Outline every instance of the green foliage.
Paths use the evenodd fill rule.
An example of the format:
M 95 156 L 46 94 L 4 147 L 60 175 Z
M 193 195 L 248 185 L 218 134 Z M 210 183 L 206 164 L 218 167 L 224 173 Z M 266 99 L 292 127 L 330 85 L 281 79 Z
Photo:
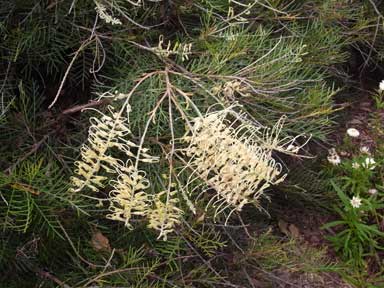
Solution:
M 1 0 L 0 5 L 0 257 L 0 282 L 7 287 L 23 287 L 32 286 L 55 287 L 57 278 L 74 287 L 98 286 L 163 287 L 208 287 L 231 286 L 224 262 L 228 262 L 224 251 L 241 245 L 212 222 L 213 213 L 204 209 L 212 194 L 208 193 L 196 203 L 197 216 L 189 211 L 167 242 L 158 242 L 155 235 L 137 218 L 136 231 L 128 231 L 122 225 L 106 220 L 108 188 L 100 189 L 97 195 L 68 193 L 68 184 L 80 147 L 87 135 L 88 117 L 94 115 L 92 111 L 80 114 L 80 109 L 71 110 L 105 92 L 129 93 L 143 75 L 154 73 L 138 86 L 130 101 L 129 123 L 135 144 L 143 135 L 148 122 L 146 143 L 154 155 L 167 155 L 175 137 L 182 137 L 186 130 L 184 118 L 192 118 L 198 115 L 191 102 L 204 114 L 215 103 L 225 106 L 240 102 L 252 118 L 269 127 L 283 115 L 289 116 L 284 136 L 311 134 L 314 140 L 325 140 L 333 124 L 334 98 L 340 87 L 332 83 L 343 74 L 341 65 L 347 61 L 351 43 L 371 64 L 383 58 L 383 39 L 375 36 L 380 34 L 382 20 L 370 3 L 331 0 L 293 1 L 270 0 L 256 1 L 201 0 L 197 1 L 143 1 L 135 6 L 135 1 L 115 0 L 54 1 L 42 0 L 14 1 Z M 356 226 L 362 224 L 363 237 L 373 236 L 369 241 L 376 241 L 372 233 L 381 216 L 377 211 L 382 204 L 378 170 L 353 170 L 352 161 L 343 165 L 337 185 L 347 196 L 364 195 L 374 181 L 380 193 L 367 199 L 362 209 L 370 216 L 352 215 L 353 209 L 344 210 L 345 203 L 340 203 L 338 210 L 347 222 L 339 223 L 341 227 L 347 227 L 358 237 Z M 315 251 L 296 253 L 291 245 L 262 234 L 252 245 L 243 263 L 270 271 L 280 266 L 292 269 L 309 255 L 311 266 L 318 259 Z M 325 202 L 322 188 L 328 186 L 313 173 L 304 168 L 304 172 L 299 169 L 284 189 L 290 193 L 299 186 L 315 193 L 300 193 L 309 201 L 315 198 Z M 151 195 L 168 186 L 169 156 L 162 158 L 157 167 L 143 166 L 152 182 Z M 97 250 L 92 240 L 98 230 L 109 240 L 109 249 Z M 179 191 L 177 198 L 184 211 L 188 211 L 188 196 Z M 170 83 L 174 89 L 171 97 L 161 100 Z M 174 173 L 178 173 L 183 163 L 174 157 Z M 105 22 L 107 15 L 120 21 L 121 26 Z M 106 15 L 97 14 L 96 4 L 104 5 Z M 177 186 L 188 181 L 188 172 L 184 172 Z M 121 160 L 122 154 L 114 150 L 114 156 Z M 365 157 L 353 159 L 363 165 Z M 347 241 L 342 234 L 338 246 Z M 381 130 L 377 117 L 373 122 Z M 119 103 L 114 102 L 115 109 L 121 108 Z M 107 111 L 100 102 L 100 111 Z M 375 158 L 378 166 L 382 161 Z
M 373 97 L 375 102 L 376 109 L 384 109 L 384 90 L 379 89 L 378 91 L 374 93 Z M 382 85 L 384 85 L 384 81 L 380 83 Z
M 380 255 L 384 248 L 383 238 L 384 234 L 382 225 L 383 221 L 384 196 L 382 182 L 383 173 L 382 164 L 384 157 L 382 150 L 382 141 L 383 133 L 375 128 L 379 127 L 375 125 L 379 112 L 374 110 L 370 116 L 371 127 L 377 149 L 373 150 L 372 148 L 356 145 L 356 141 L 352 136 L 357 136 L 353 133 L 345 136 L 342 145 L 337 149 L 345 152 L 347 156 L 342 157 L 339 164 L 326 169 L 327 177 L 331 178 L 332 190 L 336 192 L 338 200 L 333 210 L 337 213 L 337 218 L 322 227 L 333 233 L 327 237 L 335 249 L 346 263 L 351 267 L 351 272 L 345 275 L 351 282 L 360 287 L 365 286 L 367 281 L 372 288 L 383 280 L 381 276 L 383 272 L 381 265 Z
M 298 247 L 299 243 L 294 239 L 290 239 L 285 241 L 271 234 L 271 231 L 262 234 L 251 243 L 249 250 L 246 256 L 240 263 L 244 262 L 248 264 L 258 265 L 268 271 L 283 267 L 287 269 L 297 269 L 298 262 L 306 272 L 314 271 L 317 269 L 324 269 L 327 265 L 324 255 L 324 251 L 319 250 L 304 246 L 302 250 Z
M 37 233 L 51 237 L 63 237 L 59 231 L 58 216 L 59 211 L 68 208 L 76 208 L 76 203 L 70 199 L 66 192 L 67 188 L 66 180 L 61 174 L 60 168 L 56 167 L 54 162 L 47 163 L 43 158 L 30 160 L 22 163 L 12 171 L 10 175 L 0 174 L 0 191 L 3 202 L 0 212 L 2 221 L 1 225 L 3 231 L 10 230 L 26 233 L 29 229 L 33 229 Z
M 334 188 L 344 207 L 344 209 L 336 207 L 335 209 L 341 219 L 330 222 L 323 226 L 324 229 L 335 227 L 340 225 L 342 226 L 342 230 L 333 236 L 328 237 L 334 246 L 336 251 L 341 252 L 345 259 L 352 262 L 353 266 L 364 268 L 364 257 L 375 255 L 376 251 L 384 249 L 384 248 L 378 244 L 378 240 L 384 236 L 384 233 L 380 231 L 377 224 L 365 224 L 369 217 L 367 214 L 375 214 L 377 209 L 382 209 L 384 205 L 373 196 L 368 199 L 363 201 L 362 205 L 357 209 L 351 205 L 351 201 L 347 195 L 337 186 L 333 184 Z M 377 197 L 381 197 L 380 193 Z

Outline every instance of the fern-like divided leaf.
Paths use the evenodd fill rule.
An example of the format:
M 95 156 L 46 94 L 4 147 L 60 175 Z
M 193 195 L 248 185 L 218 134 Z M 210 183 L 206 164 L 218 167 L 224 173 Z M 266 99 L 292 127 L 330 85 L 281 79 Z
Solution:
M 32 158 L 24 161 L 15 167 L 11 173 L 0 173 L 0 227 L 7 233 L 15 232 L 30 233 L 43 233 L 50 237 L 64 237 L 60 231 L 60 211 L 66 210 L 70 211 L 74 209 L 81 211 L 80 202 L 67 192 L 67 180 L 62 176 L 63 172 L 51 158 Z

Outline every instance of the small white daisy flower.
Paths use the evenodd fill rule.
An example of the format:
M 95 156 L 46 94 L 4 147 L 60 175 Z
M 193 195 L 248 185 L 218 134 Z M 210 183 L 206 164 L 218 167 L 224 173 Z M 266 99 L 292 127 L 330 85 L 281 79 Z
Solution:
M 373 195 L 377 194 L 378 190 L 374 188 L 372 188 L 368 190 L 368 193 L 372 195 Z
M 353 208 L 358 208 L 360 207 L 362 203 L 361 204 L 362 199 L 357 196 L 353 196 L 351 200 L 350 201 L 351 204 Z
M 363 167 L 366 168 L 370 169 L 371 170 L 375 169 L 376 165 L 375 165 L 376 163 L 374 159 L 370 157 L 366 157 L 368 158 L 365 158 L 365 160 L 362 164 Z
M 360 133 L 357 129 L 353 128 L 349 128 L 348 130 L 347 128 L 347 133 L 349 136 L 354 138 L 359 137 Z
M 384 91 L 384 80 L 382 80 L 379 84 L 379 90 L 380 92 Z
M 352 168 L 356 169 L 360 168 L 360 164 L 356 162 L 353 162 L 352 164 Z
M 340 156 L 337 153 L 335 149 L 336 148 L 333 148 L 328 151 L 329 152 L 329 156 L 328 154 L 327 159 L 331 164 L 336 166 L 340 164 L 341 162 Z
M 360 152 L 364 154 L 370 154 L 370 151 L 368 146 L 363 146 L 361 147 L 360 148 Z

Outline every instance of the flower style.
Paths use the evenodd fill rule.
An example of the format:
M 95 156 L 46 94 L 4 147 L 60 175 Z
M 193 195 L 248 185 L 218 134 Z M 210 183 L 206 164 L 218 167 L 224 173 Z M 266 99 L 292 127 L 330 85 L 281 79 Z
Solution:
M 362 203 L 362 199 L 361 198 L 357 196 L 353 196 L 351 200 L 350 201 L 351 204 L 353 208 L 358 208 L 360 207 Z
M 181 56 L 182 61 L 190 59 L 189 58 L 189 57 L 192 53 L 192 43 L 188 43 L 184 44 L 177 42 L 176 42 L 173 46 L 169 40 L 165 47 L 164 45 L 163 47 L 164 41 L 164 36 L 160 34 L 159 40 L 158 47 L 152 49 L 153 52 L 162 57 L 168 57 L 171 55 L 177 55 Z
M 359 137 L 360 133 L 357 129 L 353 128 L 349 128 L 348 130 L 347 128 L 347 133 L 349 136 L 354 138 Z

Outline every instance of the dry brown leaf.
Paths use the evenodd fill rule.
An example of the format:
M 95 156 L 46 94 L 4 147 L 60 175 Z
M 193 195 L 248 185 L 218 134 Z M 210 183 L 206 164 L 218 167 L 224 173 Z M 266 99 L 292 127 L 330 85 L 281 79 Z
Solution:
M 92 247 L 97 251 L 110 251 L 111 249 L 109 241 L 110 240 L 99 231 L 95 231 L 92 236 L 91 243 Z
M 301 238 L 300 237 L 300 232 L 297 226 L 293 224 L 289 224 L 283 220 L 279 219 L 278 224 L 280 231 L 287 236 L 291 237 L 295 239 Z
M 300 232 L 296 225 L 292 224 L 291 223 L 288 227 L 289 233 L 290 231 L 290 236 L 296 239 L 300 238 Z
M 32 195 L 36 195 L 36 196 L 40 195 L 40 191 L 39 191 L 35 189 L 31 186 L 26 184 L 20 183 L 14 182 L 16 183 L 11 183 L 10 186 L 14 189 L 25 192 L 31 193 Z
M 205 217 L 205 213 L 203 213 L 197 218 L 196 222 L 199 223 L 204 221 Z
M 280 219 L 278 221 L 278 226 L 281 232 L 287 236 L 291 235 L 290 234 L 290 233 L 288 229 L 288 222 L 287 224 L 284 220 Z

